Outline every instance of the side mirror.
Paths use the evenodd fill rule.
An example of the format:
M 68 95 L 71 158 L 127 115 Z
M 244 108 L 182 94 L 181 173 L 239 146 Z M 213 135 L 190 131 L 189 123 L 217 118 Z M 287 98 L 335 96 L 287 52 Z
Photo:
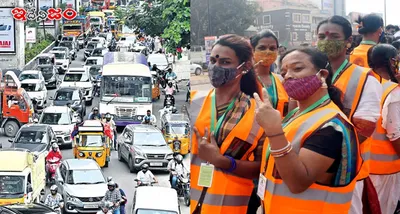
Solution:
M 134 179 L 134 181 L 138 182 L 139 180 L 138 179 Z
M 10 138 L 9 137 L 8 142 L 13 143 L 15 138 Z

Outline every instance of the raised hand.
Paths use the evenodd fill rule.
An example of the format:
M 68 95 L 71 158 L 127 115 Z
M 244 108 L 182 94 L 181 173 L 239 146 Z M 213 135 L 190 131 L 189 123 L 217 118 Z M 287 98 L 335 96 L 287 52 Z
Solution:
M 208 128 L 205 128 L 204 135 L 205 136 L 201 136 L 197 128 L 195 127 L 194 126 L 194 131 L 197 139 L 198 145 L 198 154 L 200 158 L 210 163 L 215 165 L 215 162 L 222 156 L 220 153 L 220 149 L 216 142 L 215 137 L 213 133 L 211 133 L 210 137 L 207 136 L 209 136 L 208 132 L 209 134 Z

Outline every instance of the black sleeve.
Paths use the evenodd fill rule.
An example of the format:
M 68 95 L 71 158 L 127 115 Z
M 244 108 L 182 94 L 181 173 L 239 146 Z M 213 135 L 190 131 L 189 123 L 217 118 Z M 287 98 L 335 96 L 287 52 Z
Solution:
M 342 133 L 338 131 L 336 131 L 333 127 L 329 126 L 330 127 L 323 128 L 317 131 L 310 136 L 305 142 L 303 146 L 303 148 L 305 148 L 310 150 L 327 157 L 337 160 L 341 158 L 342 143 L 343 137 Z

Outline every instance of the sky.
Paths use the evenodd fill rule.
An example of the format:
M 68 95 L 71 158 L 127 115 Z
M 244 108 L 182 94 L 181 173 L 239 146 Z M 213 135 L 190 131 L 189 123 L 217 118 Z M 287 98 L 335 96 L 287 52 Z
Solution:
M 384 14 L 384 0 L 346 0 L 346 15 L 350 12 L 373 13 L 371 12 L 380 13 Z M 386 25 L 391 24 L 400 25 L 400 0 L 386 0 L 386 15 L 387 21 Z

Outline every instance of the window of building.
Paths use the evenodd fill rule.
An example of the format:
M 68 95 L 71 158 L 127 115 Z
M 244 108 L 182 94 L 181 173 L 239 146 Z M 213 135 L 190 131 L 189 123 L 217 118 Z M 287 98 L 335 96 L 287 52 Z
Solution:
M 311 15 L 309 14 L 302 14 L 302 23 L 311 23 Z
M 292 19 L 293 23 L 301 23 L 302 19 L 301 21 L 302 17 L 302 14 L 298 13 L 293 13 L 292 15 Z
M 312 33 L 310 32 L 305 32 L 305 40 L 307 41 L 311 41 L 312 39 Z
M 268 25 L 271 24 L 271 16 L 269 15 L 264 15 L 263 18 L 263 23 L 264 25 Z
M 291 40 L 294 41 L 298 41 L 298 33 L 296 32 L 292 32 L 291 35 Z

